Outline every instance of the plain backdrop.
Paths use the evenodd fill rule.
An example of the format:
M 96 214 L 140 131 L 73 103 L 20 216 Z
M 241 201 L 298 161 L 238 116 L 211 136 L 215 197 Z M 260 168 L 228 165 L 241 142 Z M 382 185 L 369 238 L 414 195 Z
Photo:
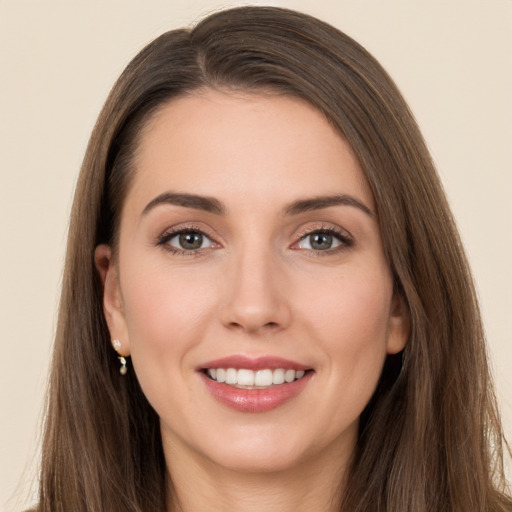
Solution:
M 19 510 L 35 498 L 30 483 L 36 480 L 40 431 L 69 212 L 73 189 L 90 131 L 113 82 L 132 57 L 150 40 L 169 29 L 191 24 L 207 12 L 242 2 L 195 0 L 183 1 L 79 0 L 0 0 L 0 412 L 0 510 Z M 292 0 L 256 3 L 290 7 L 313 14 L 347 32 L 376 56 L 395 79 L 415 114 L 437 164 L 472 263 L 489 341 L 489 349 L 508 438 L 512 438 L 512 177 L 512 101 L 512 0 L 386 0 L 320 0 L 308 1 Z

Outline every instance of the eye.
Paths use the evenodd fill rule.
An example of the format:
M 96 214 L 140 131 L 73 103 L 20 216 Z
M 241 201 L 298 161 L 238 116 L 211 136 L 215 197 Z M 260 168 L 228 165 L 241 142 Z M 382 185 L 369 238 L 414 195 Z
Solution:
M 187 229 L 169 233 L 163 235 L 159 241 L 159 244 L 172 252 L 183 253 L 185 254 L 199 251 L 203 249 L 215 246 L 215 243 L 207 236 L 199 230 Z
M 338 249 L 343 249 L 352 245 L 352 240 L 345 234 L 330 228 L 323 228 L 308 233 L 300 238 L 295 247 L 299 249 L 304 249 L 319 252 L 326 252 Z

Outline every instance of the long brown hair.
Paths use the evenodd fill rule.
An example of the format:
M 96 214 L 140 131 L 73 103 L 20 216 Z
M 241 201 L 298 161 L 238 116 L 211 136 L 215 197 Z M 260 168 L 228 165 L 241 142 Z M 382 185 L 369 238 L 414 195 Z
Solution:
M 130 184 L 133 158 L 141 129 L 154 112 L 171 99 L 200 88 L 216 88 L 284 94 L 302 98 L 321 111 L 355 150 L 374 194 L 385 251 L 397 290 L 410 317 L 410 338 L 402 354 L 388 357 L 377 390 L 361 417 L 359 439 L 344 489 L 342 510 L 353 512 L 386 512 L 497 511 L 512 510 L 512 501 L 505 493 L 502 448 L 504 441 L 488 369 L 483 331 L 471 275 L 440 182 L 414 118 L 391 79 L 373 57 L 346 35 L 317 19 L 290 10 L 267 7 L 242 7 L 214 13 L 189 30 L 176 30 L 163 34 L 140 52 L 127 67 L 111 91 L 92 134 L 83 163 L 73 205 L 52 370 L 43 450 L 39 511 L 165 511 L 165 467 L 157 415 L 145 398 L 132 371 L 122 378 L 102 312 L 102 287 L 94 265 L 94 248 L 102 242 L 115 246 L 121 208 Z

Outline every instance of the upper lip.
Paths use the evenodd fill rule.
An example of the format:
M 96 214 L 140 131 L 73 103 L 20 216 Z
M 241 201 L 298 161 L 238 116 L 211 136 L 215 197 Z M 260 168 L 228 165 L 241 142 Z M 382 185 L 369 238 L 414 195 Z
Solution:
M 203 370 L 211 368 L 224 368 L 247 369 L 255 371 L 263 369 L 282 369 L 307 370 L 312 368 L 297 362 L 278 357 L 268 356 L 251 357 L 240 355 L 233 355 L 231 356 L 225 357 L 207 362 L 199 366 L 197 370 Z

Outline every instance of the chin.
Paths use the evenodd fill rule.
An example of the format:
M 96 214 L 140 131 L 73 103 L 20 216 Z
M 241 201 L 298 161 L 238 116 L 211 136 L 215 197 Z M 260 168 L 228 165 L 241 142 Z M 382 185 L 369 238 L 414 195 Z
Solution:
M 304 458 L 303 452 L 284 447 L 273 449 L 269 447 L 264 449 L 245 446 L 235 450 L 230 449 L 212 458 L 212 462 L 226 470 L 242 473 L 255 473 L 266 474 L 289 471 L 300 466 Z
M 258 426 L 260 427 L 253 426 L 234 430 L 228 429 L 212 443 L 203 446 L 205 455 L 217 466 L 233 471 L 247 473 L 271 473 L 291 471 L 302 468 L 305 463 L 311 464 L 316 457 L 325 451 L 332 443 L 325 445 L 316 438 L 308 429 L 291 431 L 289 425 Z

